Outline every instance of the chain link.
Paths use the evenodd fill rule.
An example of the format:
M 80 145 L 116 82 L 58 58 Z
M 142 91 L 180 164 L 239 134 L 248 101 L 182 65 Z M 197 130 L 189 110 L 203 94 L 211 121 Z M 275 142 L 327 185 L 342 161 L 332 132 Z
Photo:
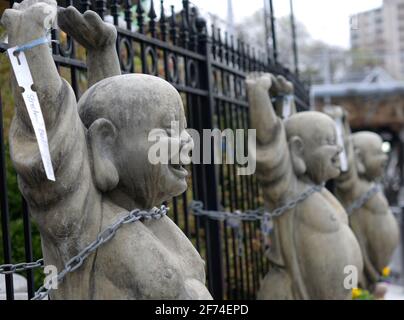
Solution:
M 376 194 L 381 191 L 380 186 L 376 185 L 362 195 L 357 199 L 347 208 L 346 209 L 348 216 L 350 216 L 357 210 L 361 208 Z
M 44 264 L 44 263 L 43 259 L 40 259 L 34 262 L 27 262 L 16 264 L 6 264 L 0 265 L 0 274 L 5 274 L 5 275 L 19 272 L 24 271 L 40 268 L 43 268 Z
M 138 221 L 142 219 L 149 220 L 158 220 L 167 214 L 169 210 L 166 206 L 162 206 L 159 208 L 154 208 L 149 211 L 142 211 L 137 209 L 120 218 L 111 225 L 97 235 L 96 241 L 94 241 L 73 257 L 66 263 L 64 268 L 57 276 L 50 280 L 41 287 L 38 290 L 32 300 L 41 300 L 45 298 L 52 289 L 53 282 L 55 281 L 59 283 L 63 281 L 66 275 L 73 272 L 82 266 L 85 260 L 101 246 L 113 238 L 118 230 L 120 228 L 124 225 Z M 0 273 L 7 274 L 36 268 L 44 266 L 43 258 L 37 261 L 30 263 L 22 263 L 14 265 L 8 264 L 0 266 Z

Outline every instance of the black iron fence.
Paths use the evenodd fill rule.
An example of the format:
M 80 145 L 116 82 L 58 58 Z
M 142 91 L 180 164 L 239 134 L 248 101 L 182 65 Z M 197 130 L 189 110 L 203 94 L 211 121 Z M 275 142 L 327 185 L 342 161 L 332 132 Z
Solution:
M 307 109 L 309 99 L 306 89 L 293 73 L 242 42 L 214 27 L 207 27 L 205 20 L 198 14 L 198 8 L 183 0 L 180 11 L 173 7 L 165 8 L 164 1 L 159 2 L 159 17 L 156 13 L 156 1 L 137 1 L 133 5 L 130 0 L 114 1 L 58 1 L 60 6 L 74 5 L 83 12 L 89 9 L 96 11 L 102 18 L 114 24 L 118 31 L 117 47 L 123 73 L 138 72 L 152 74 L 166 79 L 180 92 L 183 99 L 189 126 L 201 132 L 205 129 L 248 129 L 248 106 L 244 81 L 246 73 L 252 71 L 264 71 L 283 75 L 294 84 L 297 105 L 300 110 Z M 261 232 L 258 223 L 246 222 L 241 226 L 243 235 L 241 240 L 237 231 L 226 223 L 193 216 L 189 211 L 189 204 L 193 199 L 202 201 L 207 209 L 245 210 L 254 209 L 262 205 L 262 197 L 255 176 L 240 176 L 236 174 L 237 165 L 192 165 L 188 191 L 170 203 L 172 218 L 192 241 L 207 263 L 207 284 L 215 299 L 254 299 L 261 277 L 266 273 L 268 265 L 264 255 L 264 249 L 260 240 Z M 53 45 L 54 60 L 61 74 L 70 82 L 78 99 L 87 87 L 87 80 L 84 49 L 60 30 L 53 30 L 52 37 L 60 43 Z M 0 184 L 3 254 L 0 258 L 0 264 L 21 262 L 13 260 L 7 187 L 5 145 L 2 125 L 0 131 L 0 167 L 1 171 Z M 25 251 L 25 261 L 32 261 L 40 257 L 34 257 L 31 236 L 32 232 L 27 206 L 23 203 L 22 210 Z M 34 272 L 28 270 L 25 274 L 28 280 L 28 296 L 32 297 L 35 289 Z M 6 276 L 7 298 L 13 299 L 12 275 Z M 0 47 L 3 52 L 8 46 L 0 42 Z

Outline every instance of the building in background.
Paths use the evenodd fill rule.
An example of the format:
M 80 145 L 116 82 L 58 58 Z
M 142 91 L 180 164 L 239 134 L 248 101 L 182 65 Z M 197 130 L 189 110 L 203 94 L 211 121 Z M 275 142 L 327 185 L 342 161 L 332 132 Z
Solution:
M 337 105 L 341 106 L 348 111 L 351 127 L 355 130 L 369 129 L 375 131 L 381 130 L 388 128 L 392 131 L 398 134 L 403 130 L 404 118 L 404 82 L 395 80 L 382 68 L 376 67 L 367 74 L 361 81 L 332 84 L 314 85 L 311 89 L 312 104 L 317 110 L 321 110 L 328 105 Z
M 376 9 L 356 14 L 351 17 L 351 48 L 356 54 L 356 59 L 361 59 L 374 60 L 396 79 L 399 80 L 404 80 L 404 0 L 384 0 L 381 8 Z

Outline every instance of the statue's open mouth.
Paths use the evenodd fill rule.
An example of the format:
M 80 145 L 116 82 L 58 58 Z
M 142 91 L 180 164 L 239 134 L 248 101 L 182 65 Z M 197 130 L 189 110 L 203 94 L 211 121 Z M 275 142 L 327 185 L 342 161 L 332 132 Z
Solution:
M 332 158 L 331 161 L 332 164 L 335 168 L 340 169 L 341 165 L 340 163 L 339 154 L 338 154 Z
M 180 164 L 173 164 L 171 163 L 168 165 L 170 169 L 173 174 L 180 178 L 186 178 L 188 175 L 188 171 Z

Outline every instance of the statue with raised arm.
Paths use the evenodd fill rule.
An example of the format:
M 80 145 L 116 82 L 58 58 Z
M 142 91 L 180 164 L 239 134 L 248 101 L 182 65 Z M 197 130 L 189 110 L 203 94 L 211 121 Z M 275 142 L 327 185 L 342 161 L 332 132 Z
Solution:
M 325 111 L 335 119 L 342 118 L 345 148 L 347 155 L 348 169 L 335 180 L 335 193 L 337 197 L 348 211 L 350 225 L 356 236 L 361 248 L 364 264 L 364 271 L 360 283 L 363 288 L 373 292 L 377 291 L 378 282 L 382 279 L 383 270 L 390 264 L 392 256 L 399 243 L 399 229 L 398 224 L 389 207 L 387 199 L 378 185 L 383 174 L 387 161 L 387 156 L 382 149 L 383 140 L 378 134 L 371 132 L 359 132 L 352 134 L 347 118 L 346 112 L 341 107 L 336 107 L 331 110 Z
M 41 234 L 43 254 L 46 265 L 55 265 L 60 272 L 67 261 L 95 240 L 100 231 L 104 230 L 124 214 L 136 209 L 148 210 L 184 192 L 187 187 L 187 171 L 179 164 L 150 164 L 148 157 L 149 143 L 148 134 L 153 129 L 158 129 L 161 137 L 179 146 L 180 151 L 191 149 L 193 141 L 185 132 L 186 121 L 180 95 L 170 84 L 160 78 L 139 74 L 121 75 L 115 44 L 117 35 L 114 26 L 104 23 L 96 13 L 88 11 L 82 15 L 72 7 L 58 11 L 59 26 L 87 49 L 87 61 L 90 87 L 77 103 L 75 95 L 68 83 L 60 77 L 48 46 L 39 45 L 25 52 L 45 121 L 56 182 L 47 180 L 29 117 L 17 83 L 12 79 L 16 109 L 10 132 L 11 157 L 18 175 L 19 187 L 28 203 L 31 214 L 37 223 Z M 187 237 L 166 215 L 158 220 L 142 220 L 122 226 L 113 238 L 86 259 L 81 267 L 68 275 L 58 288 L 50 292 L 52 299 L 212 299 L 205 285 L 204 262 Z M 52 0 L 26 0 L 3 13 L 2 22 L 8 33 L 10 46 L 19 46 L 44 36 L 44 32 L 56 21 L 58 4 Z M 172 121 L 178 122 L 181 135 L 171 134 Z
M 318 192 L 312 193 L 280 216 L 273 218 L 273 231 L 270 235 L 271 239 L 271 246 L 268 252 L 268 258 L 270 262 L 270 270 L 262 281 L 258 295 L 258 299 L 272 300 L 277 299 L 305 300 L 310 299 L 351 299 L 351 288 L 347 280 L 347 267 L 361 273 L 363 266 L 359 244 L 348 224 L 348 218 L 344 209 L 332 194 L 323 188 Z M 262 188 L 266 207 L 270 212 L 277 208 L 290 204 L 315 186 L 321 185 L 328 180 L 335 178 L 340 174 L 339 165 L 339 155 L 341 149 L 336 140 L 336 133 L 333 121 L 329 116 L 316 112 L 305 112 L 294 114 L 285 121 L 277 116 L 271 101 L 271 96 L 283 93 L 277 91 L 279 79 L 270 74 L 251 74 L 247 79 L 247 86 L 250 109 L 251 128 L 256 130 L 256 145 L 257 177 Z M 254 150 L 249 150 L 250 155 L 254 155 Z

